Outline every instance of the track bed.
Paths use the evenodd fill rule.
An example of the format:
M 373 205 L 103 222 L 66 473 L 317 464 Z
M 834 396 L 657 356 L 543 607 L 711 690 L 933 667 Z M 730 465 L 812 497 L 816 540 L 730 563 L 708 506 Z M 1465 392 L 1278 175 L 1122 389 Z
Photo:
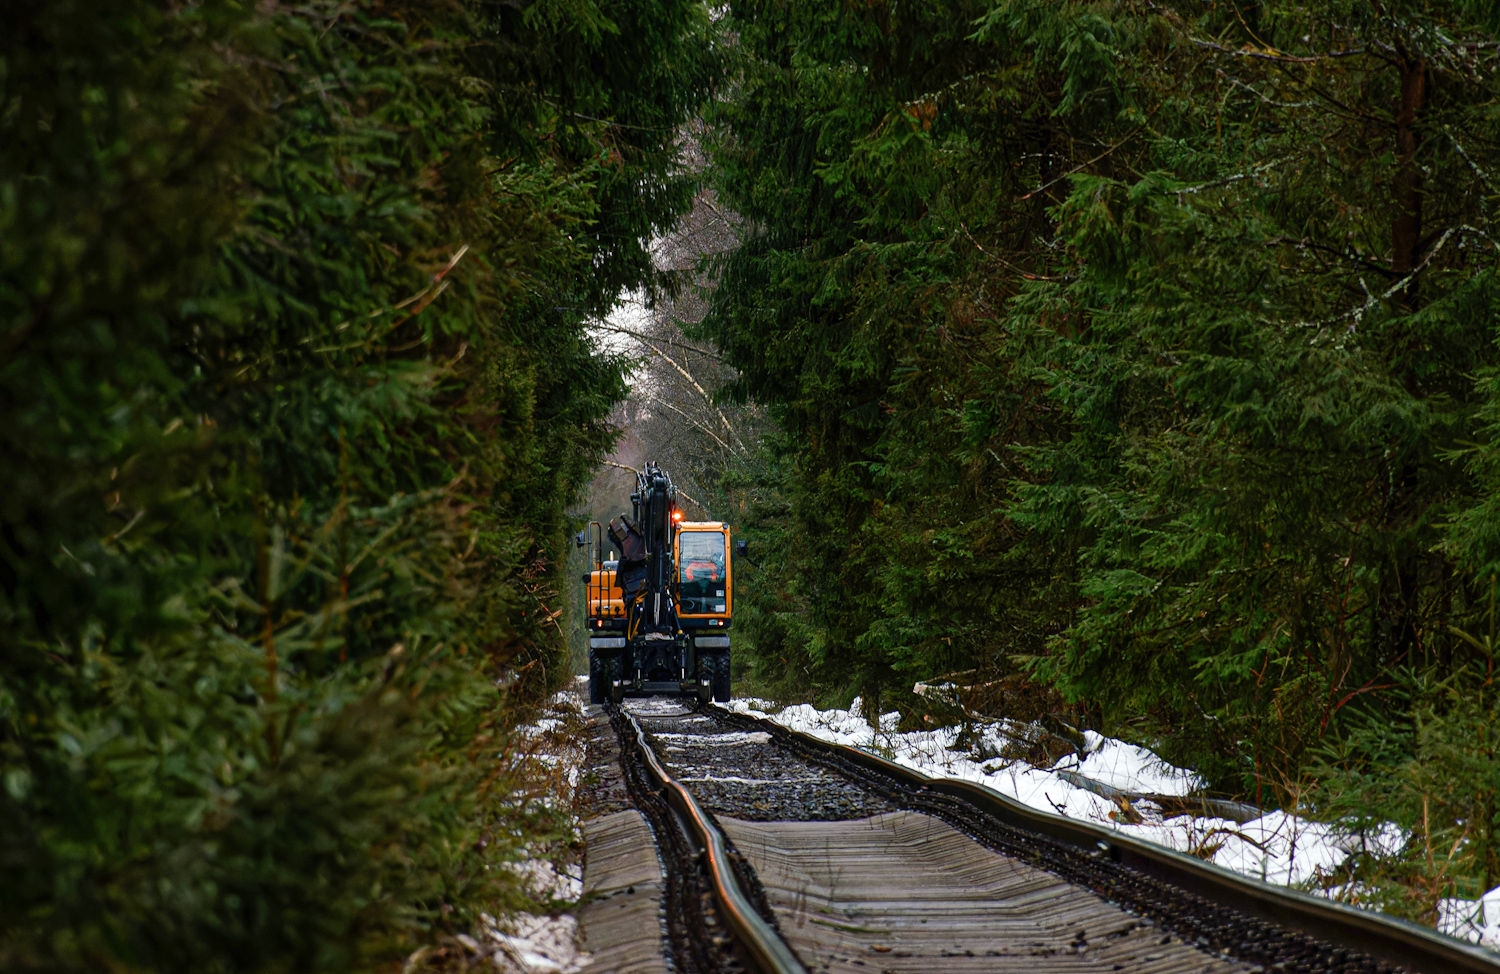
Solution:
M 719 821 L 754 868 L 778 917 L 781 932 L 811 970 L 854 972 L 876 970 L 909 974 L 970 974 L 1009 971 L 1038 973 L 1124 970 L 1167 973 L 1247 971 L 1251 967 L 1206 955 L 1092 894 L 1043 871 L 989 851 L 948 824 L 924 813 L 905 811 L 842 822 L 760 823 L 719 817 Z
M 1223 974 L 1270 971 L 1345 974 L 1395 972 L 1500 971 L 1494 956 L 1384 920 L 1341 912 L 1231 880 L 1228 905 L 1222 891 L 1226 881 L 1191 863 L 1151 862 L 1136 869 L 1105 841 L 1096 848 L 1023 827 L 945 786 L 744 716 L 674 700 L 631 700 L 611 715 L 632 796 L 641 804 L 662 806 L 647 817 L 666 868 L 669 913 L 699 903 L 704 917 L 667 916 L 678 931 L 667 950 L 673 969 L 912 974 L 1119 972 L 1126 974 Z M 1244 911 L 1235 908 L 1236 884 L 1243 884 Z M 696 935 L 710 938 L 698 947 L 685 942 Z

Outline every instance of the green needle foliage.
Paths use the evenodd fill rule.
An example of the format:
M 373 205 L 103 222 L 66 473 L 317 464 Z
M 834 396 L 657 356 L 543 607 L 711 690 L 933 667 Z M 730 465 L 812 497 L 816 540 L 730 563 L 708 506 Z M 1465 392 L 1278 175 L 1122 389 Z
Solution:
M 685 0 L 516 4 L 311 3 L 32 1 L 10 7 L 0 39 L 0 965 L 9 970 L 301 971 L 373 968 L 519 902 L 508 861 L 520 854 L 536 812 L 512 805 L 497 756 L 520 709 L 567 676 L 553 569 L 570 526 L 565 511 L 614 439 L 604 417 L 623 393 L 622 364 L 597 353 L 583 327 L 622 287 L 663 288 L 645 244 L 684 212 L 695 189 L 676 165 L 675 132 L 698 112 L 720 72 L 706 9 Z
M 732 2 L 742 84 L 713 113 L 718 191 L 747 227 L 741 249 L 718 262 L 714 311 L 701 327 L 741 373 L 735 393 L 767 402 L 784 430 L 756 483 L 744 483 L 764 564 L 749 613 L 763 675 L 835 695 L 898 693 L 914 679 L 973 668 L 973 683 L 1029 677 L 1061 690 L 1101 729 L 1146 741 L 1232 794 L 1331 815 L 1359 775 L 1366 817 L 1407 828 L 1406 857 L 1430 878 L 1454 849 L 1447 876 L 1495 885 L 1495 761 L 1454 748 L 1493 710 L 1489 595 L 1500 567 L 1495 467 L 1500 161 L 1499 23 L 1492 5 L 1465 0 L 1224 4 L 1014 0 L 850 4 Z M 1378 750 L 1355 746 L 1362 728 L 1400 726 Z M 1426 843 L 1469 830 L 1427 866 Z

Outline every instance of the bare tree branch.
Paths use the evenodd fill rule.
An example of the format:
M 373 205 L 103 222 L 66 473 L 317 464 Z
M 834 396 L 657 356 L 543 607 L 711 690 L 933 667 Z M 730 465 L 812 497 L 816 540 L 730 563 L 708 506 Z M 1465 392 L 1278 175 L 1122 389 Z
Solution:
M 1189 41 L 1201 48 L 1228 55 L 1285 63 L 1310 64 L 1326 60 L 1350 57 L 1371 53 L 1364 48 L 1349 49 L 1308 56 L 1297 56 L 1284 54 L 1273 50 L 1258 50 L 1250 48 L 1232 49 L 1213 42 L 1194 38 Z
M 681 487 L 677 487 L 677 493 L 686 500 L 698 507 L 708 518 L 712 518 L 712 514 L 707 507 L 700 502 L 690 496 Z
M 688 413 L 674 405 L 649 393 L 643 393 L 649 400 L 674 412 L 686 419 L 690 424 L 713 439 L 727 452 L 734 453 L 734 449 L 710 429 L 692 417 Z
M 646 342 L 659 342 L 687 350 L 721 363 L 725 362 L 720 356 L 710 351 L 670 339 L 646 334 L 613 324 L 599 323 L 595 327 L 607 331 L 627 335 Z
M 691 374 L 675 361 L 653 345 L 648 345 L 647 348 L 674 368 L 703 397 L 704 401 L 713 407 L 725 429 L 739 444 L 741 451 L 748 452 L 739 436 L 728 421 L 723 412 L 713 401 L 710 396 Z
M 712 517 L 711 511 L 705 505 L 688 495 L 679 485 L 676 492 L 684 499 L 696 506 L 707 516 Z M 639 476 L 640 471 L 633 467 L 610 460 L 604 460 L 600 462 L 604 465 L 628 471 Z

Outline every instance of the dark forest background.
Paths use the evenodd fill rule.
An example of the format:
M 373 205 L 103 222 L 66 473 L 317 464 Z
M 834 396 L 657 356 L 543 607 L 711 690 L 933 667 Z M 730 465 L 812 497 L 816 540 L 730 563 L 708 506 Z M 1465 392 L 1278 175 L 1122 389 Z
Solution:
M 505 865 L 554 822 L 516 797 L 505 754 L 514 724 L 569 675 L 557 564 L 571 527 L 565 509 L 615 439 L 606 414 L 624 392 L 624 362 L 600 353 L 584 328 L 623 288 L 666 289 L 645 248 L 694 198 L 674 140 L 721 78 L 706 9 L 693 2 L 444 3 L 26 0 L 7 5 L 0 35 L 0 863 L 0 966 L 7 970 L 299 971 L 383 968 L 520 903 L 520 881 Z
M 1375 832 L 1394 821 L 1409 839 L 1397 856 L 1358 855 L 1326 882 L 1433 923 L 1439 896 L 1475 896 L 1500 884 L 1500 696 L 1494 684 L 1500 535 L 1500 264 L 1499 7 L 1483 0 L 1117 0 L 936 0 L 909 4 L 736 0 L 727 19 L 742 58 L 733 95 L 714 103 L 707 137 L 717 204 L 738 216 L 739 246 L 704 261 L 710 310 L 687 329 L 737 370 L 721 395 L 766 407 L 775 423 L 754 463 L 721 462 L 706 473 L 759 554 L 737 627 L 755 642 L 750 676 L 773 695 L 901 709 L 909 729 L 938 718 L 912 682 L 948 675 L 982 712 L 1129 738 L 1205 775 L 1216 791 Z

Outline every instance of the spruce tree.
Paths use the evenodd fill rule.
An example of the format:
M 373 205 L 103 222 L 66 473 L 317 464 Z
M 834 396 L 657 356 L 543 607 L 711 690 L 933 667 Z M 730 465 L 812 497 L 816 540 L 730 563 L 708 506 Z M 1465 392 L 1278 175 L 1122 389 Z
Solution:
M 646 238 L 684 210 L 693 186 L 673 162 L 675 133 L 712 89 L 718 70 L 705 9 L 683 1 L 507 8 L 380 2 L 298 5 L 108 3 L 23 3 L 0 40 L 0 775 L 0 963 L 8 969 L 349 970 L 381 965 L 520 902 L 505 861 L 521 854 L 536 812 L 513 803 L 497 757 L 518 714 L 568 676 L 555 569 L 569 531 L 567 507 L 613 440 L 606 413 L 623 392 L 622 363 L 598 353 L 584 327 L 623 286 L 666 287 L 650 268 Z

